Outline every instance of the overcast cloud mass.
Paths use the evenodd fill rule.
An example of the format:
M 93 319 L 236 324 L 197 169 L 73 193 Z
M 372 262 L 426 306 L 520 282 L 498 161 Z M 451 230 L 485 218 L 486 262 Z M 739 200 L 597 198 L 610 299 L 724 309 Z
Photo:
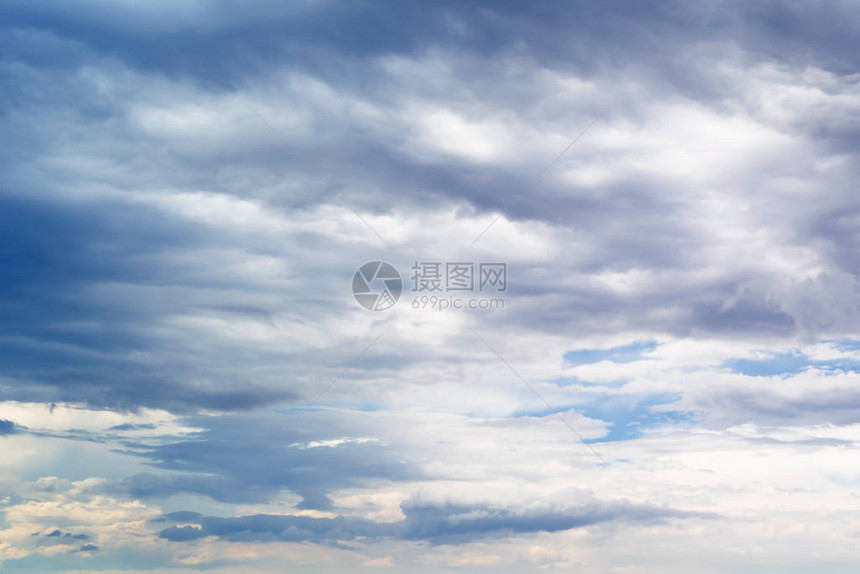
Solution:
M 364 2 L 8 0 L 0 6 L 0 532 L 2 572 L 303 573 L 450 572 L 620 574 L 856 574 L 860 565 L 860 159 L 860 3 L 849 1 Z M 413 309 L 410 274 L 415 261 L 507 263 L 503 310 Z M 357 267 L 375 259 L 391 262 L 404 277 L 404 293 L 392 310 L 363 310 L 350 292 Z

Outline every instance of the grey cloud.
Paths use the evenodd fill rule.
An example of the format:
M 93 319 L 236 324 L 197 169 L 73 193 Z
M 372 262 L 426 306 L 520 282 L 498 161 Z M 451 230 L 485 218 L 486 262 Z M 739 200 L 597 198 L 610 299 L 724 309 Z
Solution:
M 459 543 L 490 536 L 506 536 L 538 532 L 553 532 L 583 527 L 612 521 L 653 523 L 672 519 L 695 518 L 714 518 L 714 514 L 681 511 L 644 504 L 625 502 L 598 503 L 562 510 L 545 508 L 534 510 L 482 507 L 450 504 L 443 506 L 409 503 L 401 505 L 406 516 L 403 534 L 404 538 L 416 540 L 431 540 L 437 543 Z
M 306 416 L 305 431 L 282 432 L 291 419 L 277 416 L 224 415 L 216 417 L 191 418 L 188 423 L 205 428 L 194 440 L 168 442 L 157 446 L 137 445 L 130 453 L 143 457 L 154 467 L 174 472 L 167 474 L 139 474 L 105 486 L 110 491 L 142 498 L 164 498 L 180 493 L 197 493 L 224 502 L 265 502 L 281 491 L 290 491 L 302 496 L 301 508 L 331 509 L 328 493 L 334 490 L 380 481 L 397 481 L 420 478 L 423 474 L 402 449 L 371 443 L 348 442 L 335 448 L 300 449 L 289 445 L 308 441 L 308 435 L 316 440 L 353 434 L 355 422 L 331 416 Z
M 184 511 L 177 511 L 165 515 L 165 518 L 171 520 L 179 522 L 187 522 L 194 521 L 198 520 L 201 516 L 198 512 Z
M 742 385 L 709 388 L 699 391 L 692 395 L 686 408 L 695 409 L 712 414 L 701 421 L 702 425 L 721 428 L 751 423 L 765 427 L 836 425 L 854 425 L 860 416 L 860 390 L 840 388 L 805 389 L 792 387 L 797 384 L 789 379 L 774 383 L 775 389 L 766 389 L 750 384 L 745 389 Z
M 124 423 L 126 424 L 115 425 L 108 430 L 115 431 L 122 431 L 145 430 L 151 430 L 157 428 L 155 424 L 136 424 Z
M 91 536 L 84 534 L 81 533 L 77 534 L 72 534 L 67 532 L 63 535 L 74 540 L 89 540 Z
M 155 301 L 107 301 L 82 295 L 88 285 L 102 283 L 157 285 L 171 280 L 169 270 L 141 263 L 151 249 L 186 247 L 191 238 L 153 213 L 110 204 L 90 205 L 99 215 L 73 204 L 50 205 L 43 202 L 2 197 L 2 238 L 5 248 L 0 257 L 0 265 L 4 270 L 1 334 L 5 337 L 0 363 L 6 378 L 30 381 L 35 384 L 8 389 L 7 399 L 55 401 L 84 401 L 96 405 L 132 409 L 142 406 L 157 406 L 180 410 L 192 405 L 216 409 L 247 408 L 294 396 L 289 389 L 266 388 L 242 378 L 208 387 L 204 384 L 187 385 L 181 380 L 196 369 L 194 362 L 177 355 L 170 369 L 154 369 L 152 364 L 124 358 L 129 351 L 172 354 L 172 350 L 142 334 L 159 317 Z M 104 258 L 104 251 L 113 252 L 114 258 Z
M 354 82 L 355 72 L 331 66 L 332 54 L 349 54 L 356 59 L 385 53 L 413 53 L 439 44 L 496 58 L 518 48 L 534 55 L 546 67 L 574 66 L 583 73 L 636 62 L 672 78 L 683 76 L 673 66 L 678 45 L 735 40 L 750 52 L 801 66 L 812 63 L 848 73 L 857 67 L 857 58 L 849 39 L 859 17 L 856 9 L 848 2 L 820 4 L 725 0 L 690 3 L 677 1 L 644 3 L 627 0 L 604 2 L 544 2 L 539 9 L 514 2 L 479 3 L 453 2 L 406 6 L 397 2 L 383 2 L 370 9 L 344 2 L 289 6 L 269 0 L 240 4 L 189 5 L 168 19 L 159 16 L 157 6 L 134 5 L 100 6 L 96 18 L 87 10 L 71 10 L 61 2 L 48 2 L 38 10 L 23 0 L 4 5 L 7 27 L 48 29 L 140 68 L 171 74 L 196 77 L 217 88 L 230 88 L 243 77 L 260 73 L 265 64 L 291 63 L 325 73 L 342 72 Z
M 206 536 L 202 529 L 192 526 L 184 526 L 180 527 L 176 526 L 171 526 L 159 532 L 159 537 L 174 542 L 183 542 L 198 539 Z
M 16 432 L 16 427 L 15 422 L 3 419 L 0 419 L 0 435 L 8 434 L 12 434 Z
M 793 70 L 817 61 L 850 64 L 856 56 L 827 33 L 854 22 L 857 13 L 845 4 L 816 9 L 768 3 L 548 3 L 537 11 L 509 3 L 402 7 L 398 2 L 374 11 L 337 3 L 299 10 L 261 1 L 252 8 L 193 8 L 166 27 L 148 8 L 116 6 L 93 19 L 53 2 L 37 11 L 18 1 L 7 5 L 6 61 L 4 67 L 3 126 L 19 143 L 0 152 L 0 163 L 14 175 L 3 191 L 7 252 L 2 265 L 8 280 L 0 313 L 8 351 L 0 356 L 0 366 L 16 383 L 7 396 L 22 400 L 77 400 L 121 410 L 153 405 L 177 411 L 251 409 L 310 395 L 302 378 L 336 371 L 358 354 L 354 345 L 310 350 L 264 350 L 240 340 L 224 341 L 175 324 L 188 316 L 229 324 L 234 319 L 268 326 L 285 316 L 295 325 L 338 316 L 348 301 L 335 287 L 343 270 L 358 263 L 364 250 L 336 251 L 323 235 L 295 235 L 282 245 L 227 225 L 217 229 L 147 205 L 139 196 L 158 197 L 162 190 L 191 193 L 203 190 L 257 202 L 267 211 L 289 219 L 333 198 L 303 165 L 247 111 L 221 119 L 231 136 L 209 135 L 210 124 L 193 134 L 149 131 L 134 113 L 168 111 L 172 102 L 217 107 L 221 95 L 296 113 L 304 123 L 271 120 L 357 207 L 386 215 L 394 206 L 411 209 L 455 205 L 472 214 L 505 209 L 549 160 L 522 148 L 526 161 L 479 164 L 452 157 L 405 152 L 414 126 L 394 112 L 365 119 L 348 104 L 405 112 L 404 102 L 424 102 L 474 118 L 521 118 L 540 132 L 574 134 L 608 102 L 610 109 L 597 128 L 645 123 L 655 104 L 691 100 L 724 114 L 739 85 L 718 76 L 713 62 L 752 65 L 774 59 Z M 793 157 L 752 175 L 736 173 L 737 198 L 759 198 L 760 226 L 780 230 L 787 243 L 817 249 L 839 272 L 778 294 L 782 279 L 766 269 L 723 270 L 687 284 L 668 278 L 654 293 L 609 293 L 591 286 L 563 287 L 571 276 L 644 269 L 661 275 L 697 273 L 719 264 L 702 259 L 713 243 L 686 209 L 698 200 L 685 181 L 630 171 L 608 185 L 572 184 L 559 176 L 563 169 L 602 161 L 616 152 L 590 152 L 579 146 L 506 214 L 511 220 L 545 222 L 584 239 L 573 262 L 557 261 L 550 268 L 523 262 L 511 293 L 524 296 L 502 319 L 511 325 L 551 332 L 605 333 L 634 328 L 680 336 L 782 336 L 857 329 L 860 314 L 850 288 L 858 269 L 851 215 L 857 208 L 856 196 L 826 180 L 819 182 L 828 201 L 792 199 L 767 191 L 767 183 L 787 170 L 800 177 Z M 246 278 L 210 255 L 221 250 L 288 261 L 294 268 L 273 279 Z M 280 73 L 301 74 L 332 89 L 336 102 L 328 107 L 280 79 Z M 595 94 L 576 98 L 539 76 L 547 71 L 595 82 Z M 435 62 L 406 79 L 389 70 L 380 58 L 391 56 Z M 383 357 L 388 368 L 420 362 L 421 350 Z M 80 199 L 68 189 L 112 189 L 112 201 Z M 779 125 L 787 134 L 818 141 L 807 126 Z M 850 112 L 834 110 L 820 120 L 842 126 Z M 104 92 L 97 75 L 128 78 Z M 747 46 L 746 63 L 730 59 L 732 44 Z M 61 169 L 48 159 L 65 155 L 81 160 Z M 794 39 L 797 22 L 805 22 L 805 42 Z M 847 132 L 840 140 L 849 152 L 857 146 Z
M 9 0 L 0 9 L 0 131 L 11 144 L 0 146 L 0 390 L 5 400 L 81 403 L 126 412 L 150 406 L 188 415 L 183 422 L 205 430 L 189 438 L 125 439 L 120 446 L 153 470 L 91 487 L 94 491 L 150 500 L 191 492 L 225 503 L 266 503 L 286 491 L 302 496 L 300 508 L 334 510 L 331 496 L 339 490 L 432 479 L 403 444 L 347 443 L 334 448 L 292 448 L 292 443 L 359 435 L 374 424 L 341 410 L 295 420 L 269 409 L 307 403 L 365 348 L 369 335 L 400 320 L 395 316 L 351 319 L 348 281 L 358 263 L 384 256 L 377 246 L 354 239 L 349 223 L 314 220 L 338 200 L 253 114 L 258 111 L 363 214 L 390 217 L 407 212 L 420 227 L 432 209 L 464 219 L 504 212 L 507 219 L 546 238 L 558 256 L 500 253 L 496 226 L 478 246 L 512 261 L 508 310 L 476 319 L 480 331 L 504 334 L 514 346 L 532 333 L 574 340 L 627 334 L 756 342 L 855 336 L 860 326 L 857 167 L 860 101 L 856 87 L 858 7 L 848 2 L 682 1 L 361 3 L 263 1 L 176 4 L 167 19 L 163 4 Z M 449 503 L 429 504 L 414 500 L 403 505 L 404 521 L 390 525 L 362 519 L 265 515 L 217 517 L 177 511 L 158 520 L 161 538 L 178 543 L 211 536 L 230 541 L 306 541 L 328 544 L 363 538 L 450 544 L 603 525 L 701 519 L 710 515 L 624 501 L 535 508 Z M 478 340 L 429 330 L 424 337 L 392 337 L 357 362 L 321 404 L 372 410 L 419 385 L 474 383 L 460 375 L 488 355 Z M 697 424 L 720 429 L 752 421 L 761 425 L 854 424 L 860 401 L 855 391 L 816 390 L 788 396 L 780 386 L 746 388 L 681 389 L 687 401 L 670 407 L 706 411 Z M 445 145 L 470 146 L 470 129 L 484 122 L 511 138 L 502 154 L 481 158 L 446 151 Z M 699 110 L 717 125 L 741 126 L 713 141 L 666 114 L 677 108 Z M 512 204 L 561 148 L 606 106 L 602 120 L 525 197 Z M 448 244 L 429 235 L 384 254 L 402 263 Z M 445 110 L 465 123 L 434 140 L 425 133 L 428 110 Z M 723 166 L 706 152 L 721 146 L 740 160 Z M 704 183 L 683 167 L 710 166 L 718 174 Z M 673 157 L 655 159 L 647 153 L 669 141 Z M 79 540 L 55 532 L 37 539 L 46 544 Z M 748 124 L 767 132 L 768 138 L 746 140 Z M 384 237 L 411 236 L 398 220 Z M 805 438 L 796 443 L 818 448 L 835 440 Z M 0 436 L 16 432 L 15 422 L 0 420 Z M 684 153 L 704 140 L 703 159 Z M 462 400 L 484 400 L 484 386 Z M 120 424 L 111 432 L 147 428 Z
M 31 536 L 42 536 L 37 542 L 38 547 L 70 547 L 83 541 L 87 541 L 91 539 L 90 535 L 83 533 L 78 533 L 64 532 L 59 529 L 55 529 L 45 533 L 34 532 Z M 93 546 L 90 543 L 83 546 Z
M 460 544 L 483 538 L 563 531 L 602 523 L 615 522 L 653 523 L 671 520 L 716 518 L 713 514 L 692 512 L 627 502 L 599 503 L 567 509 L 542 509 L 525 511 L 509 508 L 496 508 L 477 505 L 434 505 L 407 503 L 402 506 L 406 519 L 397 523 L 378 523 L 363 519 L 340 517 L 334 519 L 276 515 L 256 515 L 231 518 L 201 517 L 198 526 L 169 527 L 159 533 L 159 537 L 176 542 L 191 540 L 211 535 L 233 542 L 246 541 L 307 541 L 320 542 L 347 541 L 359 538 L 391 538 L 429 542 L 435 544 Z
M 335 334 L 323 344 L 291 341 L 270 346 L 230 330 L 235 322 L 271 332 L 301 330 L 342 316 L 349 302 L 348 277 L 369 249 L 333 240 L 322 232 L 272 233 L 231 223 L 211 224 L 156 206 L 175 193 L 213 192 L 221 198 L 252 201 L 264 212 L 295 222 L 314 206 L 335 201 L 306 168 L 244 108 L 187 132 L 148 128 L 138 114 L 169 114 L 176 103 L 206 110 L 261 104 L 282 114 L 272 121 L 357 207 L 379 214 L 453 206 L 466 216 L 499 210 L 520 194 L 548 160 L 522 146 L 523 161 L 473 162 L 408 146 L 415 119 L 399 116 L 412 101 L 455 111 L 468 119 L 521 119 L 542 134 L 575 133 L 608 102 L 602 127 L 645 126 L 660 107 L 690 101 L 726 118 L 754 114 L 734 91 L 774 48 L 752 32 L 809 16 L 810 28 L 832 29 L 846 6 L 811 13 L 797 6 L 779 9 L 766 2 L 749 9 L 733 3 L 643 5 L 619 2 L 526 10 L 514 4 L 448 6 L 447 13 L 399 7 L 389 14 L 345 7 L 333 20 L 326 6 L 304 13 L 273 11 L 271 28 L 246 29 L 235 22 L 188 18 L 176 29 L 117 35 L 115 25 L 129 26 L 129 13 L 117 8 L 90 22 L 54 3 L 39 16 L 20 2 L 11 6 L 4 64 L 3 126 L 20 144 L 0 151 L 0 164 L 11 174 L 2 189 L 0 337 L 4 397 L 28 401 L 77 401 L 125 411 L 154 406 L 178 412 L 250 410 L 312 397 L 361 351 L 365 343 Z M 750 225 L 774 236 L 766 251 L 785 245 L 815 251 L 825 272 L 796 286 L 765 265 L 733 268 L 730 261 L 710 257 L 722 240 L 703 231 L 711 212 L 692 211 L 705 192 L 683 178 L 627 170 L 622 155 L 617 180 L 607 185 L 572 184 L 561 175 L 621 153 L 583 146 L 566 157 L 505 215 L 514 221 L 542 223 L 561 242 L 562 255 L 551 263 L 525 261 L 512 268 L 510 310 L 480 319 L 484 327 L 578 336 L 638 331 L 686 337 L 783 338 L 857 332 L 856 232 L 851 219 L 858 206 L 846 174 L 827 176 L 791 156 L 726 176 L 729 201 L 749 202 Z M 308 508 L 328 508 L 330 490 L 369 479 L 413 477 L 418 471 L 390 456 L 354 451 L 296 453 L 259 447 L 267 438 L 226 427 L 193 441 L 156 446 L 143 456 L 160 468 L 189 473 L 180 477 L 138 475 L 123 485 L 137 496 L 165 496 L 176 491 L 204 493 L 218 500 L 260 500 L 285 487 L 300 494 Z M 458 340 L 451 345 L 394 342 L 364 357 L 346 379 L 384 378 L 400 385 L 398 371 L 427 362 L 465 363 Z M 273 39 L 292 27 L 355 27 L 355 14 L 386 30 L 396 21 L 402 35 L 380 39 L 351 31 L 338 43 L 329 35 L 303 39 L 307 62 Z M 614 291 L 590 280 L 605 274 L 641 271 L 656 277 L 649 290 Z M 777 122 L 774 128 L 809 143 L 808 152 L 825 160 L 831 152 L 809 126 Z M 811 60 L 789 50 L 779 63 L 790 70 L 832 56 L 841 46 L 822 40 L 809 48 Z M 594 94 L 574 97 L 540 75 L 550 73 L 594 82 Z M 775 183 L 787 174 L 819 188 L 818 195 L 781 193 Z M 285 269 L 255 277 L 239 264 L 259 257 L 283 263 Z M 256 39 L 227 61 L 204 48 L 225 39 L 239 43 Z M 282 77 L 302 73 L 328 96 L 313 99 Z M 397 75 L 380 56 L 403 57 L 417 79 Z M 848 105 L 821 118 L 836 125 L 855 111 Z M 730 56 L 735 42 L 750 47 L 742 63 Z M 850 134 L 840 134 L 840 150 L 853 150 Z M 412 23 L 433 24 L 417 35 L 402 20 Z M 467 32 L 449 45 L 457 27 L 458 20 Z M 718 75 L 727 66 L 742 79 Z M 735 8 L 751 18 L 727 16 Z M 381 114 L 362 117 L 364 106 Z M 258 65 L 238 66 L 246 56 Z M 283 467 L 264 464 L 270 455 Z

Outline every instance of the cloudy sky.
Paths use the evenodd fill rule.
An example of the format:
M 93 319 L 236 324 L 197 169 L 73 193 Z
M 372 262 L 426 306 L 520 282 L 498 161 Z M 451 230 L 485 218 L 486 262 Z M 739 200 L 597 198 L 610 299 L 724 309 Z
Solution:
M 621 574 L 856 573 L 860 563 L 860 76 L 860 3 L 847 1 L 557 2 L 406 2 L 136 0 L 6 0 L 0 9 L 0 557 L 2 572 L 305 573 L 451 572 Z M 442 310 L 415 305 L 409 268 L 423 261 L 507 264 L 503 309 Z M 357 267 L 374 260 L 390 261 L 403 275 L 404 294 L 390 311 L 366 311 L 350 292 Z

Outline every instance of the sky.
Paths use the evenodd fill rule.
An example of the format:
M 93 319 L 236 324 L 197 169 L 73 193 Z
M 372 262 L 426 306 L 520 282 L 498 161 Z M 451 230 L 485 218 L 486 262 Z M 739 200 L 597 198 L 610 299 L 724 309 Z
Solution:
M 406 2 L 137 0 L 8 0 L 0 6 L 0 543 L 0 571 L 182 574 L 531 572 L 593 574 L 854 574 L 860 565 L 860 130 L 860 3 L 847 1 Z M 506 265 L 505 289 L 436 295 L 501 302 L 493 308 L 446 308 L 417 288 L 412 273 L 419 262 Z M 392 308 L 368 311 L 353 294 L 357 269 L 374 260 L 387 262 L 402 276 L 402 291 Z M 377 275 L 366 282 L 375 293 L 392 285 Z

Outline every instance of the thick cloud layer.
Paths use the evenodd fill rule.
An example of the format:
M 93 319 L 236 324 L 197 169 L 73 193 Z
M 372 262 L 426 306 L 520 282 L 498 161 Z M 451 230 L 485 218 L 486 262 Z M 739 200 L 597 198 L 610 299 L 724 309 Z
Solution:
M 342 518 L 335 519 L 274 515 L 259 515 L 225 518 L 183 515 L 179 517 L 172 515 L 167 517 L 184 522 L 196 522 L 200 525 L 171 526 L 161 531 L 159 537 L 176 542 L 190 541 L 207 536 L 215 536 L 233 542 L 253 540 L 312 541 L 317 542 L 347 540 L 362 538 L 398 537 L 409 540 L 423 540 L 439 544 L 461 543 L 482 537 L 519 535 L 543 531 L 557 532 L 615 520 L 652 522 L 675 518 L 712 518 L 703 514 L 679 512 L 671 509 L 625 503 L 558 510 L 550 509 L 529 510 L 524 512 L 503 508 L 489 508 L 477 506 L 434 506 L 411 503 L 403 508 L 406 518 L 403 522 L 378 524 L 370 521 Z
M 0 557 L 5 569 L 283 572 L 283 560 L 308 571 L 351 572 L 360 569 L 626 572 L 763 572 L 856 570 L 856 503 L 860 348 L 860 197 L 856 192 L 860 123 L 859 7 L 849 2 L 438 2 L 78 2 L 11 0 L 0 8 L 0 353 Z M 409 289 L 415 261 L 506 262 L 509 275 L 503 310 L 441 312 L 416 309 Z M 366 313 L 349 291 L 357 267 L 380 258 L 398 267 L 407 290 L 390 312 Z

